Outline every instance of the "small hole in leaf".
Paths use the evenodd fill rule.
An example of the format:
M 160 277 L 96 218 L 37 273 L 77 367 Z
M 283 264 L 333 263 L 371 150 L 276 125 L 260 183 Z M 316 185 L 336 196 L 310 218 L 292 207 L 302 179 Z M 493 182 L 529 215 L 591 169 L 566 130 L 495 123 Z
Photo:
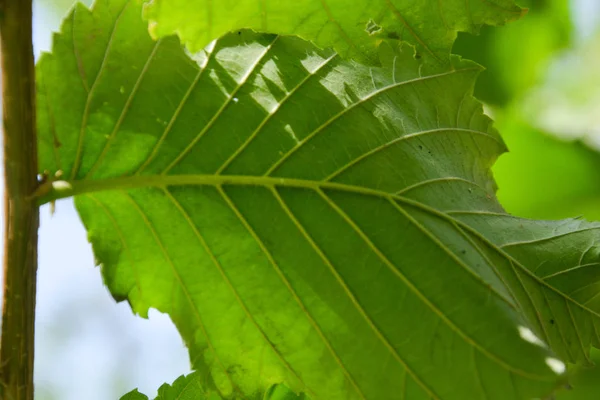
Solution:
M 381 31 L 382 28 L 371 19 L 370 18 L 366 25 L 365 30 L 369 35 L 374 35 Z

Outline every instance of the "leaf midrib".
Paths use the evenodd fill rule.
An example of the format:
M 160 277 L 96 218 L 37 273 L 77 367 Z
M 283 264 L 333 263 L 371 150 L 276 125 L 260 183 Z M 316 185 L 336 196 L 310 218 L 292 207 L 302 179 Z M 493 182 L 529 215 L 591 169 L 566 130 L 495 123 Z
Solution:
M 550 289 L 584 310 L 599 318 L 600 314 L 573 299 L 546 282 L 532 272 L 504 250 L 502 246 L 496 244 L 469 225 L 461 220 L 453 217 L 451 213 L 443 212 L 418 201 L 392 193 L 366 187 L 329 181 L 267 176 L 233 175 L 198 174 L 186 174 L 184 175 L 139 175 L 114 178 L 87 180 L 60 180 L 53 182 L 50 192 L 38 198 L 38 203 L 42 205 L 65 198 L 91 193 L 157 187 L 165 188 L 171 186 L 206 186 L 219 187 L 229 185 L 265 187 L 270 188 L 283 187 L 312 190 L 318 192 L 324 189 L 353 193 L 393 200 L 418 208 L 430 214 L 441 218 L 460 226 L 480 239 L 508 260 L 514 263 L 524 272 L 541 285 Z M 495 213 L 476 212 L 481 215 L 511 215 Z M 502 299 L 506 301 L 503 295 L 497 294 Z
M 577 302 L 540 279 L 502 249 L 466 223 L 420 202 L 390 193 L 365 187 L 334 182 L 265 176 L 227 175 L 201 174 L 191 174 L 187 175 L 156 175 L 134 176 L 93 180 L 57 181 L 53 183 L 53 188 L 50 193 L 38 199 L 41 204 L 68 197 L 98 192 L 120 191 L 152 187 L 166 188 L 172 186 L 207 186 L 220 188 L 229 185 L 264 187 L 270 189 L 284 187 L 317 191 L 332 190 L 359 194 L 385 199 L 393 203 L 397 202 L 416 207 L 428 213 L 459 225 L 476 236 L 508 260 L 512 261 L 523 271 L 544 286 L 557 293 L 562 297 L 595 316 L 600 317 L 598 313 Z M 464 332 L 457 326 L 442 315 L 442 319 L 465 340 L 488 357 L 509 370 L 524 376 L 540 380 L 546 380 L 546 378 L 520 369 L 509 364 L 497 356 L 489 352 Z M 494 289 L 490 288 L 490 292 L 514 309 L 514 305 Z M 483 282 L 481 278 L 468 268 L 466 269 L 477 280 Z M 436 306 L 433 311 L 439 314 Z
M 53 189 L 48 197 L 40 199 L 42 204 L 52 201 L 73 196 L 98 192 L 117 191 L 153 187 L 166 188 L 172 186 L 208 186 L 220 188 L 229 185 L 265 187 L 272 190 L 278 187 L 284 187 L 311 190 L 321 194 L 325 190 L 333 190 L 359 194 L 386 199 L 396 207 L 394 200 L 407 204 L 414 205 L 412 200 L 393 194 L 379 190 L 366 187 L 329 181 L 291 178 L 283 178 L 268 176 L 198 174 L 174 175 L 160 175 L 143 175 L 95 180 L 58 181 L 53 183 Z M 461 222 L 421 203 L 417 202 L 424 211 L 440 216 L 452 222 L 460 223 Z M 491 289 L 491 291 L 510 306 L 515 307 L 504 296 Z M 464 266 L 480 283 L 485 284 L 472 270 Z

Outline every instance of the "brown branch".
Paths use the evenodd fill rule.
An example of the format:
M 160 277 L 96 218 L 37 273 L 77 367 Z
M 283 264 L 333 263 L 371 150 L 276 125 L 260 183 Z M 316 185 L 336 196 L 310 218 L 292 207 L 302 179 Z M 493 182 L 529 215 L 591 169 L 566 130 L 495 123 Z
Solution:
M 32 38 L 32 0 L 0 0 L 0 45 L 2 68 L 4 135 L 5 210 L 4 263 L 4 296 L 0 345 L 0 399 L 33 400 L 34 319 L 37 260 L 37 234 L 39 222 L 39 213 L 35 202 L 28 197 L 37 187 L 37 151 L 35 127 L 35 83 Z

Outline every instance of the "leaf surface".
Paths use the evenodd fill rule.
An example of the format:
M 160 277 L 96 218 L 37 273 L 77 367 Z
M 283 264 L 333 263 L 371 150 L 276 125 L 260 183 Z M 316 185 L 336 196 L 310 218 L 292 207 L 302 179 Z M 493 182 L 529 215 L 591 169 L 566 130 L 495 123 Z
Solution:
M 212 40 L 234 30 L 248 28 L 258 31 L 289 35 L 297 35 L 322 47 L 333 47 L 340 55 L 371 63 L 378 60 L 376 48 L 382 41 L 407 41 L 417 47 L 420 53 L 441 62 L 447 62 L 457 31 L 477 32 L 482 24 L 498 25 L 518 18 L 525 12 L 511 0 L 476 0 L 472 1 L 456 0 L 353 0 L 350 5 L 346 0 L 305 0 L 293 2 L 274 0 L 228 0 L 216 2 L 209 0 L 154 0 L 146 6 L 146 18 L 150 20 L 153 34 L 160 37 L 177 33 L 184 43 L 195 51 L 201 49 Z
M 192 373 L 186 376 L 182 375 L 174 381 L 172 385 L 164 384 L 158 389 L 158 395 L 154 400 L 223 400 L 217 394 L 208 392 L 203 388 L 201 376 L 197 373 Z M 120 400 L 148 400 L 148 396 L 139 393 L 137 389 L 123 396 L 122 396 Z
M 210 378 L 207 388 L 226 398 L 254 397 L 280 381 L 314 399 L 517 399 L 538 397 L 551 391 L 562 379 L 563 365 L 541 340 L 547 341 L 563 360 L 585 360 L 591 343 L 598 345 L 597 226 L 577 221 L 550 222 L 522 220 L 504 214 L 497 200 L 489 168 L 505 147 L 471 93 L 479 66 L 455 57 L 444 67 L 418 62 L 411 47 L 383 45 L 379 54 L 382 66 L 372 68 L 343 60 L 300 39 L 242 31 L 227 35 L 190 59 L 174 37 L 151 41 L 136 2 L 99 1 L 92 12 L 78 6 L 55 38 L 53 54 L 45 54 L 37 65 L 40 163 L 42 170 L 63 172 L 44 201 L 73 195 L 107 285 L 115 298 L 128 300 L 135 312 L 145 316 L 150 306 L 170 315 L 188 345 L 194 368 Z
M 148 396 L 145 395 L 141 393 L 136 389 L 134 389 L 134 390 L 126 394 L 119 399 L 122 400 L 148 400 Z
M 202 377 L 199 373 L 195 372 L 186 376 L 182 375 L 174 381 L 172 385 L 164 384 L 158 389 L 158 395 L 154 400 L 223 400 L 218 394 L 204 389 L 205 385 Z M 297 395 L 284 385 L 274 385 L 263 394 L 258 394 L 252 397 L 245 397 L 239 400 L 307 400 L 303 394 Z M 148 397 L 136 389 L 122 396 L 120 400 L 148 400 Z

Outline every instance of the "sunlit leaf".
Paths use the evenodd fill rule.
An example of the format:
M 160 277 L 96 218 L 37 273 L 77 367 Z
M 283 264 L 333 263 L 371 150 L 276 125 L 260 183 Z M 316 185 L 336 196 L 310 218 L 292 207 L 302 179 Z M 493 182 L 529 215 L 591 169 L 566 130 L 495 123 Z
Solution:
M 222 397 L 215 393 L 204 389 L 203 379 L 199 373 L 193 373 L 186 376 L 180 376 L 172 385 L 168 384 L 163 384 L 158 390 L 158 395 L 154 400 L 222 400 Z M 254 396 L 248 397 L 238 398 L 238 400 L 309 400 L 304 394 L 296 394 L 284 385 L 274 385 L 263 394 L 258 393 Z M 123 396 L 120 400 L 148 400 L 147 396 L 142 394 L 136 389 Z
M 154 400 L 223 400 L 218 394 L 214 393 L 208 392 L 203 388 L 202 381 L 199 373 L 193 373 L 186 376 L 181 376 L 174 381 L 172 385 L 168 384 L 163 384 L 158 390 L 158 395 Z M 148 400 L 148 396 L 139 393 L 137 389 L 123 396 L 120 400 Z
M 141 393 L 136 389 L 121 397 L 120 400 L 148 400 L 147 396 Z
M 347 61 L 298 38 L 236 31 L 189 58 L 174 37 L 151 41 L 136 2 L 98 1 L 93 13 L 80 6 L 67 20 L 51 54 L 44 55 L 38 65 L 38 102 L 41 170 L 63 173 L 43 202 L 73 195 L 107 285 L 115 298 L 128 300 L 135 312 L 145 316 L 150 306 L 170 315 L 188 346 L 194 368 L 207 379 L 206 390 L 216 390 L 224 398 L 253 398 L 280 382 L 315 399 L 521 399 L 545 396 L 563 380 L 564 364 L 557 359 L 586 362 L 590 344 L 600 345 L 596 331 L 599 311 L 598 226 L 575 220 L 555 222 L 522 220 L 505 214 L 496 199 L 490 168 L 505 146 L 471 92 L 480 66 L 453 56 L 446 66 L 419 62 L 410 46 L 383 45 L 378 52 L 382 67 L 369 67 Z
M 376 47 L 383 40 L 405 40 L 416 46 L 421 54 L 443 63 L 447 62 L 451 47 L 458 31 L 477 32 L 482 24 L 498 25 L 519 18 L 524 12 L 511 0 L 466 1 L 462 0 L 354 0 L 350 3 L 345 0 L 305 0 L 292 2 L 276 0 L 228 0 L 216 2 L 209 0 L 152 0 L 146 7 L 146 16 L 151 22 L 151 31 L 158 37 L 177 33 L 192 50 L 200 50 L 212 40 L 233 30 L 247 28 L 263 32 L 297 35 L 322 47 L 333 47 L 340 55 L 368 62 L 377 61 Z

